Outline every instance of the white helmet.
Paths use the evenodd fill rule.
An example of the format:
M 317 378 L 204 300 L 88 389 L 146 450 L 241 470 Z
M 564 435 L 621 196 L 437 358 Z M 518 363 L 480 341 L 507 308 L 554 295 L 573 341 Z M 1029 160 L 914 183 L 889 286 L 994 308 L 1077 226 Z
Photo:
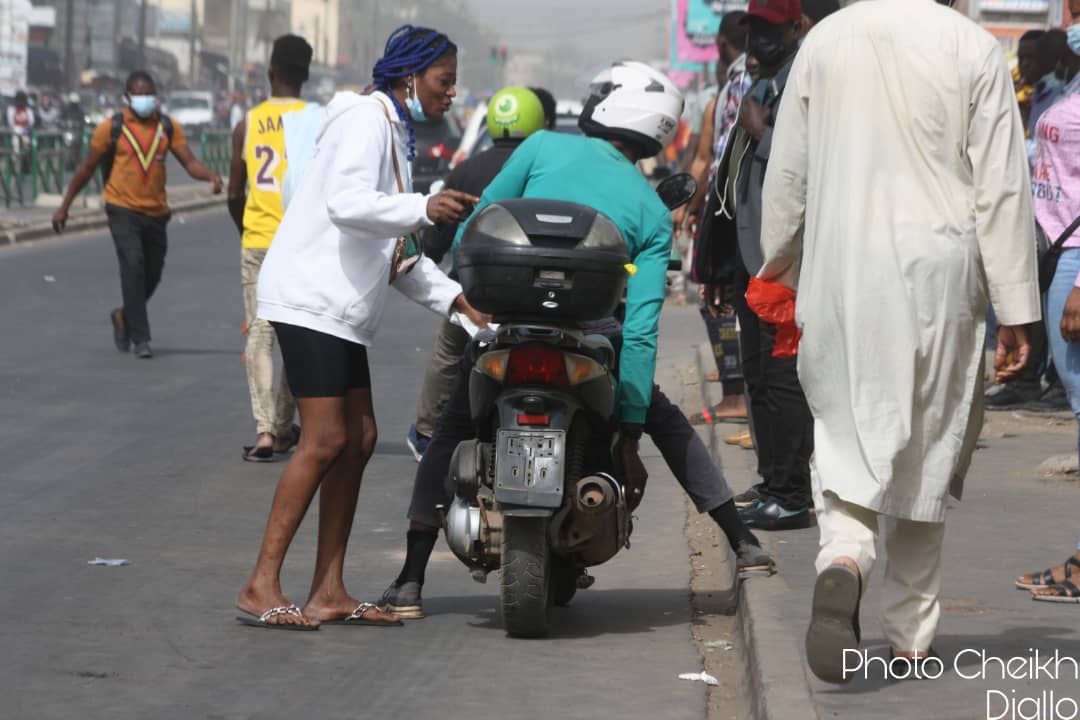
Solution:
M 617 62 L 596 76 L 590 85 L 590 93 L 579 121 L 579 126 L 586 135 L 608 139 L 626 140 L 640 146 L 648 157 L 658 154 L 675 136 L 684 108 L 684 99 L 680 91 L 665 75 L 643 63 L 635 61 Z

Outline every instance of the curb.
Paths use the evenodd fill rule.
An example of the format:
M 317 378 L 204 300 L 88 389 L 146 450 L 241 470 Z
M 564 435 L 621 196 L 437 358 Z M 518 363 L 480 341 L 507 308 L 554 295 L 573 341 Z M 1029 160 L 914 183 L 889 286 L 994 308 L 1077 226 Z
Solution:
M 768 579 L 739 582 L 738 592 L 738 628 L 748 661 L 749 692 L 752 717 L 756 720 L 788 720 L 791 716 L 815 720 L 820 719 L 820 710 L 813 696 L 801 646 L 801 636 L 794 636 L 783 627 L 780 607 L 774 600 L 793 591 L 783 578 L 782 564 L 779 573 Z M 712 364 L 711 350 L 706 343 L 696 347 L 695 359 L 701 390 L 703 407 L 708 407 L 717 402 L 705 381 L 705 368 Z M 715 460 L 722 468 L 720 429 L 715 425 L 709 428 L 709 446 Z M 763 540 L 767 550 L 778 560 L 778 566 L 782 561 L 777 545 L 766 536 Z
M 50 237 L 57 236 L 50 223 L 40 223 L 38 224 L 4 230 L 0 231 L 0 246 L 11 245 L 39 240 Z M 84 231 L 101 229 L 108 226 L 107 216 L 102 212 L 69 220 L 64 231 L 66 235 Z M 171 206 L 172 215 L 182 212 L 191 212 L 211 208 L 225 204 L 225 198 L 216 196 L 180 202 Z

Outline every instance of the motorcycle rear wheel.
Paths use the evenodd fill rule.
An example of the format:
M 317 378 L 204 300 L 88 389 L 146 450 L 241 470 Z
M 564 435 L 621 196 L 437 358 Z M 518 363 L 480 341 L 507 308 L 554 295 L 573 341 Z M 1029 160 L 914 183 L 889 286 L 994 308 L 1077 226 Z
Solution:
M 512 637 L 532 638 L 546 636 L 549 631 L 549 614 L 551 594 L 551 556 L 547 538 L 548 518 L 514 517 L 505 517 L 502 536 L 502 552 L 500 582 L 500 605 L 505 631 Z

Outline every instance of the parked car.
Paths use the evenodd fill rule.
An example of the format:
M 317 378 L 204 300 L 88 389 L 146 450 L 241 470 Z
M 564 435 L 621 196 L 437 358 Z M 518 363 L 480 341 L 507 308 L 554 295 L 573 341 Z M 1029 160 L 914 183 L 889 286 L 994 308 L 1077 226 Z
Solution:
M 415 192 L 428 193 L 432 183 L 446 176 L 450 169 L 451 161 L 461 141 L 462 135 L 460 128 L 452 118 L 448 117 L 438 121 L 413 122 L 416 138 L 416 156 L 413 163 L 413 184 Z
M 205 129 L 212 128 L 214 121 L 214 100 L 213 93 L 208 91 L 175 91 L 168 96 L 166 111 L 174 120 L 182 126 L 186 134 L 194 139 Z

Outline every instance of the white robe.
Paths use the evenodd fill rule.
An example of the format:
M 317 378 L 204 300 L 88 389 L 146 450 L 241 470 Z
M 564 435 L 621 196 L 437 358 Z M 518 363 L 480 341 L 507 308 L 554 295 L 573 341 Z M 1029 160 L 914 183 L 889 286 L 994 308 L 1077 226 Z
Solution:
M 982 421 L 982 374 L 986 308 L 989 298 L 1002 325 L 1026 324 L 1040 319 L 1031 192 L 1022 128 L 1010 74 L 997 40 L 961 15 L 930 0 L 866 0 L 832 15 L 810 32 L 794 64 L 778 114 L 764 190 L 763 246 L 766 262 L 760 276 L 797 287 L 797 321 L 804 331 L 799 354 L 799 375 L 815 419 L 814 489 L 898 519 L 943 522 L 948 493 L 958 498 Z

